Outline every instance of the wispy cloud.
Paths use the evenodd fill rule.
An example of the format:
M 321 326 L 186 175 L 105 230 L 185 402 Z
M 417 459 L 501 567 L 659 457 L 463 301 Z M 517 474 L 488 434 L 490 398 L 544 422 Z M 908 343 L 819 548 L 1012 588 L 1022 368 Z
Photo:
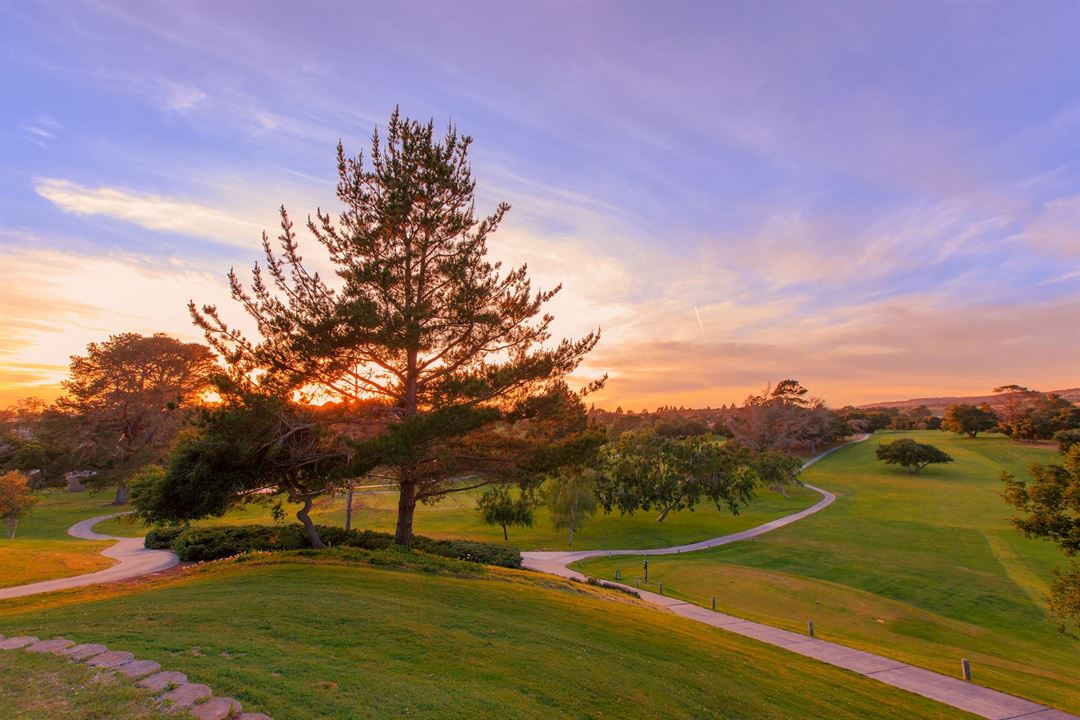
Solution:
M 179 200 L 165 196 L 142 193 L 111 187 L 90 188 L 67 180 L 50 178 L 38 181 L 35 185 L 36 192 L 67 212 L 85 216 L 105 216 L 132 223 L 151 230 L 182 234 L 222 243 L 252 247 L 253 238 L 258 237 L 263 228 L 258 223 L 225 210 L 196 202 Z

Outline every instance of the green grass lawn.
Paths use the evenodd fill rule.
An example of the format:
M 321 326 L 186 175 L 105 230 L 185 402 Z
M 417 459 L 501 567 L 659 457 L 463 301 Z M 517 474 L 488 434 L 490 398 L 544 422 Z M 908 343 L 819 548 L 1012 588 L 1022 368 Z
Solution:
M 822 512 L 755 540 L 691 554 L 650 557 L 650 580 L 663 583 L 665 592 L 705 606 L 715 594 L 719 610 L 785 628 L 805 631 L 807 619 L 815 621 L 816 635 L 956 676 L 961 658 L 971 659 L 975 682 L 1076 712 L 1080 710 L 1080 644 L 1055 632 L 1046 618 L 1042 598 L 1053 568 L 1064 565 L 1062 555 L 1051 543 L 1023 539 L 1009 524 L 1011 510 L 1000 497 L 999 471 L 1005 468 L 1021 477 L 1030 462 L 1048 462 L 1060 457 L 1051 448 L 1018 444 L 1001 437 L 960 438 L 950 434 L 930 431 L 883 435 L 833 454 L 806 471 L 804 480 L 835 492 L 838 501 Z M 934 444 L 953 456 L 955 463 L 931 467 L 914 476 L 874 459 L 877 444 L 902 436 Z M 626 579 L 640 575 L 640 558 L 606 558 L 582 562 L 577 567 L 591 575 L 612 579 L 618 569 Z
M 409 569 L 364 564 L 371 554 L 332 552 L 315 560 L 279 555 L 241 562 L 227 561 L 174 572 L 166 577 L 0 603 L 0 632 L 101 642 L 157 661 L 244 703 L 247 710 L 266 712 L 277 720 L 408 717 L 600 718 L 604 717 L 853 719 L 873 718 L 961 718 L 970 716 L 863 677 L 641 605 L 623 595 L 524 573 L 441 562 L 427 568 Z
M 695 510 L 672 514 L 661 523 L 656 522 L 656 513 L 638 513 L 633 516 L 601 513 L 590 519 L 582 530 L 575 534 L 573 549 L 604 549 L 661 547 L 692 542 L 746 529 L 805 508 L 820 499 L 819 495 L 804 488 L 793 488 L 786 499 L 773 491 L 761 490 L 752 505 L 738 515 L 704 504 Z M 415 519 L 415 532 L 435 538 L 468 539 L 508 545 L 524 550 L 567 549 L 567 538 L 565 532 L 553 530 L 547 509 L 537 508 L 533 528 L 509 528 L 509 542 L 504 542 L 501 528 L 482 523 L 475 508 L 476 493 L 451 495 L 438 504 L 418 506 Z M 353 527 L 393 532 L 396 520 L 397 495 L 393 493 L 357 494 L 354 499 Z M 256 504 L 231 512 L 223 517 L 202 521 L 198 524 L 272 524 L 269 504 Z M 346 501 L 341 496 L 322 500 L 312 513 L 317 523 L 344 526 Z M 142 535 L 146 529 L 123 518 L 97 525 L 98 532 L 120 535 Z M 287 521 L 295 522 L 290 511 Z
M 100 551 L 113 543 L 107 541 L 89 541 L 72 538 L 66 531 L 75 523 L 88 518 L 125 510 L 109 504 L 113 496 L 112 490 L 93 494 L 89 492 L 74 493 L 58 490 L 38 493 L 40 500 L 33 510 L 19 525 L 14 539 L 7 538 L 6 534 L 0 535 L 0 587 L 4 587 L 97 571 L 111 566 L 115 561 L 99 555 Z
M 40 720 L 44 718 L 62 718 L 66 720 L 102 720 L 116 718 L 127 720 L 178 720 L 188 713 L 163 712 L 149 691 L 139 689 L 128 679 L 112 675 L 103 675 L 94 680 L 95 670 L 59 657 L 16 651 L 0 651 L 0 716 L 6 720 Z

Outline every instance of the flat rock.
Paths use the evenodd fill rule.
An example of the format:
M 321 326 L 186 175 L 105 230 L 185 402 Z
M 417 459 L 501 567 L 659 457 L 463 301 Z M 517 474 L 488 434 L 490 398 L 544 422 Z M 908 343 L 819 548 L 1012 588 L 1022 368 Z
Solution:
M 35 644 L 39 642 L 38 638 L 29 636 L 18 636 L 0 640 L 0 649 L 7 650 L 11 650 L 23 648 Z
M 262 713 L 257 713 L 245 712 L 247 713 L 242 713 L 238 716 L 237 720 L 272 720 L 269 716 Z
M 156 673 L 161 669 L 160 663 L 150 660 L 136 660 L 116 668 L 119 672 L 129 677 L 137 678 Z
M 27 652 L 46 653 L 54 653 L 58 650 L 62 650 L 74 646 L 75 642 L 62 638 L 54 638 L 49 640 L 40 641 L 26 648 Z
M 239 702 L 231 698 L 219 697 L 213 697 L 204 703 L 196 705 L 191 708 L 191 714 L 200 720 L 226 720 L 241 712 L 242 706 Z
M 180 672 L 172 671 L 164 671 L 149 676 L 140 680 L 137 684 L 141 687 L 148 688 L 155 691 L 161 691 L 173 686 L 179 686 L 187 683 L 187 679 L 186 675 Z
M 179 686 L 162 696 L 162 700 L 167 701 L 175 706 L 188 707 L 204 699 L 211 697 L 212 691 L 209 686 L 202 684 L 186 683 Z
M 108 651 L 99 654 L 88 660 L 86 664 L 91 666 L 105 668 L 113 668 L 131 662 L 134 658 L 133 653 L 125 651 Z
M 84 643 L 72 647 L 57 651 L 57 654 L 68 657 L 73 660 L 80 661 L 88 659 L 107 651 L 108 648 L 102 644 L 88 644 Z

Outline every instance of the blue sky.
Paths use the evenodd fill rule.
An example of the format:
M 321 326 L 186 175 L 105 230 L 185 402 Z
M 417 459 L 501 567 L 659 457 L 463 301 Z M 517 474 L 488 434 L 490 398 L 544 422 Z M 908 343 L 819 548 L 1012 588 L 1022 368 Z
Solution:
M 770 381 L 793 375 L 834 404 L 925 394 L 981 392 L 1010 381 L 1048 389 L 1080 383 L 1080 3 L 393 3 L 5 3 L 0 10 L 0 217 L 1 399 L 53 394 L 69 355 L 112 332 L 162 330 L 196 340 L 184 307 L 188 298 L 227 306 L 224 272 L 257 260 L 261 228 L 274 229 L 275 209 L 284 202 L 296 216 L 334 204 L 334 144 L 359 152 L 396 104 L 409 116 L 454 123 L 475 138 L 473 161 L 483 207 L 505 199 L 515 207 L 491 248 L 509 262 L 527 262 L 540 283 L 566 287 L 554 303 L 558 332 L 575 336 L 599 324 L 604 338 L 582 374 L 611 373 L 601 404 L 634 407 L 731 403 Z

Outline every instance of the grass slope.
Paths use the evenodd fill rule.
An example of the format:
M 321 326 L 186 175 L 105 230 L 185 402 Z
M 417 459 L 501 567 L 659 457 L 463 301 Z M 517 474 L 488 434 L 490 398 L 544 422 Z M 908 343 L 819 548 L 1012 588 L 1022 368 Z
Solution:
M 104 674 L 95 679 L 95 671 L 87 667 L 58 657 L 17 651 L 0 651 L 0 716 L 6 720 L 40 720 L 44 718 L 62 718 L 66 720 L 111 720 L 118 717 L 127 720 L 168 720 L 181 718 L 188 713 L 165 713 L 158 706 L 150 691 L 138 689 L 129 679 Z
M 157 661 L 279 720 L 400 717 L 431 718 L 488 717 L 541 718 L 661 717 L 670 718 L 961 718 L 969 715 L 841 670 L 640 605 L 622 595 L 513 571 L 474 569 L 465 574 L 463 564 L 441 562 L 425 571 L 362 564 L 365 557 L 384 563 L 390 555 L 332 552 L 318 560 L 281 556 L 218 563 L 152 580 L 0 603 L 0 633 L 63 634 L 76 641 L 99 641 Z
M 693 542 L 720 535 L 739 531 L 800 510 L 816 502 L 821 497 L 802 487 L 789 492 L 788 498 L 763 489 L 752 504 L 737 516 L 704 504 L 694 511 L 677 512 L 658 524 L 655 513 L 640 513 L 630 516 L 599 514 L 588 521 L 582 530 L 575 534 L 573 549 L 604 549 L 661 547 Z M 533 528 L 509 528 L 509 542 L 504 542 L 501 528 L 482 523 L 475 508 L 476 493 L 464 493 L 450 496 L 438 504 L 417 506 L 415 532 L 434 538 L 469 539 L 508 545 L 524 550 L 558 550 L 567 548 L 566 533 L 553 529 L 546 509 L 538 508 Z M 393 493 L 357 494 L 354 500 L 353 527 L 393 532 L 396 521 L 397 494 Z M 268 524 L 272 522 L 269 507 L 260 503 L 234 511 L 221 518 L 202 521 L 198 524 Z M 344 526 L 345 500 L 339 497 L 325 500 L 317 505 L 313 515 L 317 523 Z M 118 519 L 100 524 L 96 529 L 100 532 L 117 535 L 142 535 L 146 530 L 128 520 Z M 287 508 L 289 521 L 293 519 L 294 508 Z
M 936 431 L 882 435 L 831 455 L 805 472 L 804 480 L 837 493 L 837 501 L 823 512 L 755 540 L 697 553 L 650 558 L 650 580 L 663 583 L 665 592 L 705 606 L 715 594 L 719 610 L 789 629 L 805 630 L 806 620 L 814 620 L 818 636 L 869 650 L 948 674 L 957 675 L 960 657 L 972 660 L 975 682 L 1076 712 L 1080 710 L 1080 644 L 1055 632 L 1047 621 L 1042 600 L 1052 568 L 1063 564 L 1061 554 L 1049 543 L 1024 539 L 1009 525 L 1010 509 L 998 495 L 1002 468 L 1021 476 L 1029 463 L 1053 461 L 1058 456 L 1049 448 L 1018 444 L 1000 437 L 961 438 Z M 915 476 L 873 458 L 877 444 L 903 435 L 938 446 L 954 457 L 952 465 L 932 466 Z M 585 573 L 611 579 L 618 568 L 627 579 L 640 575 L 640 558 L 604 558 L 578 564 Z
M 113 493 L 70 493 L 62 491 L 39 492 L 40 501 L 29 516 L 20 523 L 14 539 L 0 536 L 0 588 L 102 570 L 114 564 L 113 560 L 98 555 L 101 550 L 111 545 L 111 541 L 87 541 L 67 536 L 67 529 L 81 520 L 124 510 L 108 504 Z

